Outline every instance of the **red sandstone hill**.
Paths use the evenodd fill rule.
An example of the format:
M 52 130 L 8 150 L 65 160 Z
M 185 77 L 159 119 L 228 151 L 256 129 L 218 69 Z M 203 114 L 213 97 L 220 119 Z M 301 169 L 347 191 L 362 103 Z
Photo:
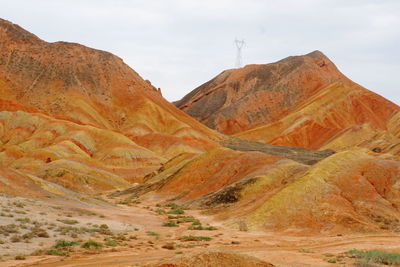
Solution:
M 162 153 L 174 154 L 172 146 L 178 142 L 183 146 L 191 146 L 195 150 L 204 151 L 214 146 L 212 139 L 218 138 L 218 134 L 210 130 L 180 111 L 160 96 L 156 90 L 118 57 L 107 52 L 89 48 L 79 44 L 63 42 L 48 43 L 11 22 L 0 20 L 0 87 L 1 99 L 41 111 L 56 117 L 105 129 L 120 131 L 139 142 L 135 137 L 145 137 L 149 134 L 153 139 L 163 141 L 163 148 L 145 141 L 141 144 Z
M 18 176 L 41 183 L 44 187 L 49 188 L 48 182 L 53 182 L 73 190 L 88 193 L 125 188 L 133 181 L 140 182 L 146 174 L 157 169 L 169 158 L 183 152 L 202 153 L 218 146 L 221 135 L 198 122 L 165 100 L 156 90 L 118 57 L 110 53 L 86 47 L 80 44 L 63 42 L 48 43 L 11 22 L 0 19 L 0 172 L 9 174 L 18 170 Z M 18 192 L 16 184 L 12 182 L 12 175 L 3 176 L 4 181 L 0 184 L 3 189 Z
M 364 142 L 378 132 L 388 131 L 387 125 L 400 109 L 398 106 L 378 95 L 356 84 L 345 77 L 327 57 L 318 51 L 302 56 L 289 57 L 274 63 L 261 65 L 249 65 L 239 69 L 226 70 L 208 82 L 195 89 L 181 100 L 176 102 L 175 105 L 205 124 L 210 127 L 224 133 L 233 134 L 237 137 L 273 144 L 305 147 L 314 149 L 325 148 L 342 149 L 349 145 L 356 145 L 360 143 L 355 140 L 350 141 L 349 133 L 357 133 Z M 335 140 L 341 136 L 341 144 Z
M 225 71 L 212 80 L 196 89 L 175 104 L 186 112 L 212 128 L 235 136 L 222 142 L 224 146 L 237 151 L 218 149 L 196 156 L 183 156 L 175 162 L 177 168 L 168 163 L 154 175 L 145 179 L 145 183 L 115 195 L 144 198 L 150 192 L 196 208 L 206 209 L 232 227 L 244 224 L 253 229 L 308 231 L 397 231 L 399 224 L 399 193 L 397 187 L 400 170 L 399 156 L 400 152 L 400 108 L 382 97 L 356 84 L 341 74 L 331 61 L 320 52 L 314 52 L 304 56 L 287 58 L 275 63 L 264 65 L 250 65 L 240 69 Z M 325 155 L 323 159 L 314 160 L 311 156 L 317 156 L 316 152 L 304 152 L 301 147 L 315 149 L 334 149 L 335 155 L 331 150 L 317 151 Z M 282 148 L 270 144 L 283 145 L 286 153 L 274 154 Z
M 324 54 L 318 51 L 302 56 L 292 56 L 271 64 L 254 65 L 248 65 L 242 68 L 224 71 L 208 82 L 195 89 L 175 104 L 176 106 L 210 127 L 224 133 L 233 134 L 275 121 L 291 111 L 295 107 L 327 85 L 339 81 L 346 83 L 351 83 Z

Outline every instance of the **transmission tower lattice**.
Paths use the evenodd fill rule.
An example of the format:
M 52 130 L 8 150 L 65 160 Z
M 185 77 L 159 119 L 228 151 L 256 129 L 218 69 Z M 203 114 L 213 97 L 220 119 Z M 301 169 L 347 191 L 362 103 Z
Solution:
M 238 68 L 242 67 L 243 60 L 242 57 L 242 50 L 245 45 L 245 41 L 243 39 L 241 40 L 235 39 L 235 41 L 234 42 L 237 48 L 236 62 L 235 65 Z

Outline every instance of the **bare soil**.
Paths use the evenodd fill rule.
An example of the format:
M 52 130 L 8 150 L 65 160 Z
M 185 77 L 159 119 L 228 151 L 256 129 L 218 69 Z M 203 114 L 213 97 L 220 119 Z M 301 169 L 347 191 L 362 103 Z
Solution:
M 29 218 L 30 222 L 37 221 L 50 237 L 32 237 L 28 241 L 12 242 L 10 236 L 0 236 L 3 242 L 0 246 L 1 259 L 0 266 L 41 266 L 45 267 L 70 266 L 141 266 L 193 252 L 206 251 L 226 251 L 244 254 L 255 257 L 278 266 L 351 266 L 355 260 L 346 256 L 346 252 L 352 249 L 376 249 L 400 252 L 400 233 L 339 235 L 323 234 L 308 236 L 269 232 L 250 232 L 233 229 L 196 210 L 183 210 L 184 214 L 167 214 L 179 211 L 180 207 L 176 208 L 146 203 L 128 203 L 110 199 L 102 205 L 70 202 L 66 201 L 62 204 L 50 199 L 34 200 L 0 195 L 2 212 L 6 215 L 10 214 L 15 217 L 0 217 L 0 225 L 16 224 L 21 236 L 31 230 L 31 223 L 21 223 L 22 219 Z M 59 240 L 75 241 L 79 244 L 65 250 L 68 255 L 48 255 L 49 250 L 54 249 L 54 244 Z M 96 229 L 103 224 L 108 225 L 109 232 L 105 234 L 96 230 L 80 233 L 76 237 L 74 230 L 62 234 L 58 229 L 67 226 L 79 228 Z M 101 248 L 83 248 L 82 245 L 89 240 L 93 240 L 103 245 Z M 191 241 L 182 240 L 183 236 L 211 237 L 211 240 Z M 217 230 L 191 230 L 187 228 L 199 227 L 198 220 L 205 229 L 212 226 Z M 62 220 L 74 220 L 78 222 L 71 225 L 65 224 Z M 168 221 L 179 226 L 163 226 Z M 328 263 L 327 259 L 335 259 L 337 263 Z M 23 260 L 14 259 L 18 255 L 23 256 Z M 21 228 L 24 224 L 30 227 Z

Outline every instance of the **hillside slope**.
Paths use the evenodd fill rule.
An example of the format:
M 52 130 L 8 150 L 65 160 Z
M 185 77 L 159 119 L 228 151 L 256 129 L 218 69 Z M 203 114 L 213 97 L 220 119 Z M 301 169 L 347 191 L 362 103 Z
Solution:
M 144 176 L 160 168 L 167 159 L 183 152 L 201 153 L 217 147 L 222 135 L 206 127 L 167 102 L 149 82 L 144 80 L 118 57 L 107 52 L 89 48 L 79 44 L 63 42 L 48 43 L 13 23 L 0 19 L 0 167 L 5 175 L 0 177 L 5 184 L 7 190 L 15 189 L 9 174 L 14 173 L 19 177 L 38 184 L 47 181 L 78 192 L 95 194 L 99 192 L 127 188 L 131 182 L 141 182 Z
M 343 150 L 355 145 L 367 146 L 374 143 L 376 149 L 388 151 L 395 140 L 391 134 L 388 127 L 390 121 L 394 122 L 400 110 L 398 106 L 384 98 L 368 90 L 346 78 L 326 56 L 317 50 L 306 55 L 289 57 L 274 63 L 259 65 L 249 65 L 239 69 L 227 70 L 194 90 L 175 104 L 184 111 L 214 129 L 241 138 L 270 144 L 302 147 L 312 149 L 324 149 Z
M 155 149 L 157 153 L 172 155 L 179 152 L 183 148 L 201 152 L 216 146 L 214 140 L 219 138 L 219 135 L 177 109 L 163 98 L 152 85 L 144 80 L 118 57 L 108 52 L 92 49 L 76 43 L 59 42 L 51 43 L 46 42 L 16 25 L 4 20 L 0 20 L 0 98 L 22 106 L 34 108 L 39 111 L 64 119 L 105 129 L 120 131 L 132 138 L 139 136 L 153 135 L 155 142 L 150 149 Z M 141 145 L 149 145 L 145 141 Z
M 264 142 L 264 143 L 305 147 L 313 149 L 328 148 L 336 150 L 344 150 L 354 145 L 370 146 L 371 149 L 378 147 L 382 152 L 386 146 L 391 146 L 384 140 L 391 139 L 390 143 L 396 143 L 394 136 L 390 137 L 389 122 L 393 120 L 400 111 L 399 107 L 382 97 L 355 84 L 346 85 L 342 83 L 334 83 L 324 88 L 319 92 L 305 101 L 289 114 L 275 122 L 236 134 L 237 137 Z
M 227 134 L 233 134 L 275 121 L 291 111 L 300 103 L 316 93 L 322 88 L 334 82 L 340 81 L 346 83 L 351 83 L 324 54 L 318 50 L 303 56 L 292 56 L 271 64 L 249 65 L 239 69 L 232 69 L 223 72 L 208 82 L 195 89 L 179 101 L 175 102 L 176 106 L 211 128 Z

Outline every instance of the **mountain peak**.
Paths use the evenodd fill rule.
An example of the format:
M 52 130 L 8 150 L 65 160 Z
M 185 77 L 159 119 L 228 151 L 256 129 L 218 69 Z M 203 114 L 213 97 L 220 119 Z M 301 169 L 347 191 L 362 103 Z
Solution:
M 161 97 L 158 91 L 118 57 L 108 52 L 87 47 L 80 44 L 61 41 L 50 43 L 42 40 L 17 25 L 5 20 L 0 20 L 0 93 L 2 99 L 41 111 L 52 115 L 102 128 L 119 130 L 128 129 L 126 133 L 134 135 L 153 132 L 174 133 L 179 129 L 185 127 L 197 132 L 190 127 L 199 128 L 199 132 L 205 132 L 213 136 L 212 131 L 180 111 Z M 147 115 L 152 112 L 159 114 L 169 124 L 165 126 L 161 120 L 147 120 Z M 137 110 L 143 109 L 142 113 Z
M 304 56 L 306 56 L 316 58 L 321 58 L 325 59 L 325 58 L 327 59 L 328 57 L 322 52 L 318 50 L 316 50 L 314 51 L 309 53 Z
M 202 85 L 174 104 L 190 115 L 212 128 L 228 134 L 232 134 L 274 121 L 282 116 L 304 100 L 317 92 L 323 87 L 335 82 L 350 82 L 323 53 L 317 50 L 303 56 L 291 56 L 270 64 L 251 64 L 239 69 L 234 69 L 224 72 Z
M 6 20 L 0 18 L 0 42 L 26 42 L 30 43 L 37 42 L 43 41 L 35 35 L 24 29 L 18 25 Z

